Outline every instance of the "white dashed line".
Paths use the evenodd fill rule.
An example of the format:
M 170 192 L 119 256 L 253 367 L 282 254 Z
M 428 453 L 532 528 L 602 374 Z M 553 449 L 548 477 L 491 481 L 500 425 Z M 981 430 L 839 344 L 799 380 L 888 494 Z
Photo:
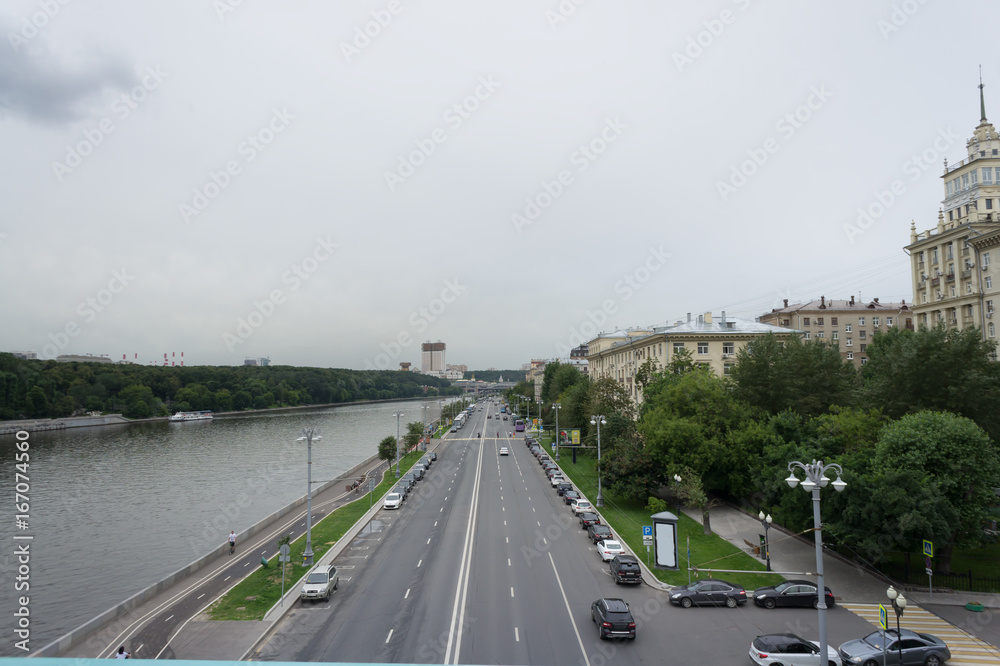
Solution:
M 417 568 L 419 568 L 420 567 L 422 563 L 422 559 L 418 561 Z
M 429 545 L 431 541 L 431 538 L 428 538 L 427 543 Z
M 509 557 L 508 559 L 508 564 L 509 568 L 511 565 L 511 561 Z
M 435 521 L 434 524 L 435 528 L 438 524 L 438 521 Z
M 514 628 L 515 636 L 515 641 L 518 642 L 519 642 L 519 635 L 518 628 L 516 627 Z
M 510 589 L 510 594 L 513 599 L 514 596 L 514 589 L 512 586 Z
M 408 588 L 404 596 L 404 599 L 407 599 L 410 592 L 410 589 Z
M 389 642 L 392 636 L 394 630 L 391 629 L 385 641 L 386 645 Z

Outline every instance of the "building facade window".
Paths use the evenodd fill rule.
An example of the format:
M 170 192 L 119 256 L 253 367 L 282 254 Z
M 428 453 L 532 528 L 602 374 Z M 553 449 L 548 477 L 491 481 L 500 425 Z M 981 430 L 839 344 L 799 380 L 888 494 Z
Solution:
M 709 344 L 706 342 L 697 342 L 697 351 L 699 355 L 707 355 L 709 352 Z
M 888 327 L 892 327 L 893 325 L 893 318 L 891 317 L 886 317 L 886 326 Z
M 723 354 L 727 354 L 731 355 L 735 353 L 735 342 L 723 342 Z
M 733 364 L 726 363 L 728 364 L 724 364 L 723 371 L 724 369 L 724 376 L 728 377 L 732 375 Z
M 982 169 L 982 180 L 983 184 L 992 184 L 993 180 L 993 167 L 988 167 Z
M 877 317 L 873 317 L 872 320 L 872 326 L 877 328 L 880 324 L 880 319 Z
M 817 317 L 816 320 L 816 325 L 820 326 L 824 325 L 824 318 L 821 317 Z
M 847 352 L 846 355 L 847 360 L 853 360 L 853 352 Z
M 825 332 L 823 331 L 818 331 L 816 335 L 817 338 L 825 338 Z
M 848 347 L 852 347 L 853 345 L 853 339 L 849 337 L 846 339 L 845 345 Z
M 803 325 L 805 326 L 809 326 L 810 324 L 810 317 L 803 317 Z
M 831 325 L 833 326 L 837 326 L 838 324 L 838 318 L 836 317 L 831 317 Z
M 837 331 L 832 331 L 831 336 L 832 339 L 834 340 L 838 340 L 839 338 L 839 332 Z
M 995 326 L 993 322 L 990 322 L 988 326 L 988 335 L 991 339 L 995 337 Z
M 972 285 L 971 281 L 967 281 L 969 282 L 966 282 L 966 286 L 967 294 L 969 294 L 973 293 L 972 290 Z
M 867 364 L 868 360 L 867 358 L 863 357 L 861 359 L 861 365 L 863 366 Z
M 866 344 L 860 344 L 860 350 L 862 353 L 866 351 Z
M 984 252 L 982 256 L 983 264 L 984 267 L 989 266 L 991 265 L 990 254 L 989 252 Z M 1000 171 L 1000 168 L 998 168 L 998 171 Z
M 859 326 L 865 326 L 865 316 L 864 318 L 863 316 L 858 318 L 858 322 Z
M 862 340 L 866 339 L 866 331 L 864 330 L 860 330 L 859 333 L 859 339 L 863 339 Z
M 809 331 L 805 331 L 804 334 L 803 339 L 806 340 L 810 340 L 810 333 Z
M 673 345 L 673 350 L 675 354 L 679 351 L 684 349 L 684 343 L 674 342 Z
M 986 276 L 984 280 L 986 290 L 987 289 L 992 289 L 992 277 L 990 276 Z
M 852 332 L 852 325 L 850 324 L 846 324 L 845 327 L 845 332 L 848 333 Z

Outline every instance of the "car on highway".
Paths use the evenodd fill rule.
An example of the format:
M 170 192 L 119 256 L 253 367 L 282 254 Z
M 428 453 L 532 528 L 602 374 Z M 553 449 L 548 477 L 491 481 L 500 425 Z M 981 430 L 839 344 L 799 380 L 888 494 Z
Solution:
M 404 502 L 409 491 L 408 487 L 401 484 L 397 484 L 390 492 L 395 493 L 399 495 Z
M 637 559 L 633 555 L 619 554 L 612 558 L 609 566 L 611 574 L 615 580 L 616 584 L 628 583 L 631 584 L 642 584 L 642 579 L 641 568 Z
M 436 452 L 431 452 L 430 451 L 429 456 L 432 462 L 437 460 L 437 456 Z
M 582 529 L 585 529 L 591 525 L 601 523 L 599 516 L 595 513 L 588 511 L 577 514 Z
M 418 465 L 414 465 L 411 469 L 409 473 L 413 475 L 416 480 L 418 481 L 422 479 L 425 473 L 425 468 Z
M 670 602 L 688 609 L 693 605 L 723 605 L 733 608 L 744 605 L 748 599 L 743 587 L 718 579 L 703 579 L 686 585 L 674 588 L 670 593 Z
M 550 480 L 561 473 L 559 469 L 554 467 L 552 468 L 546 468 L 545 473 L 548 479 Z
M 598 543 L 605 540 L 614 538 L 613 534 L 610 528 L 602 524 L 595 524 L 587 527 L 587 534 L 592 543 Z
M 753 661 L 761 666 L 821 666 L 819 642 L 806 640 L 794 634 L 787 634 L 759 635 L 753 640 L 749 651 L 749 655 Z M 828 646 L 828 654 L 825 666 L 840 666 L 840 658 L 835 648 Z
M 405 494 L 409 493 L 412 489 L 415 482 L 412 478 L 408 479 L 404 477 L 399 480 L 396 485 L 397 487 L 402 488 Z
M 625 549 L 619 540 L 607 539 L 597 543 L 597 551 L 603 561 L 610 561 L 617 555 L 625 554 Z
M 504 456 L 505 456 L 509 455 L 509 451 L 507 447 L 501 447 L 499 451 L 499 455 Z
M 599 635 L 600 639 L 613 638 L 623 638 L 636 639 L 636 624 L 628 605 L 622 598 L 601 598 L 592 603 L 592 619 L 599 629 Z
M 845 666 L 865 666 L 882 663 L 883 649 L 890 655 L 896 654 L 891 663 L 898 663 L 898 655 L 902 649 L 903 664 L 923 664 L 927 666 L 938 666 L 952 657 L 950 651 L 943 640 L 933 635 L 904 630 L 900 633 L 890 629 L 883 635 L 882 631 L 876 631 L 862 638 L 845 642 L 839 648 L 838 653 Z M 883 648 L 883 639 L 889 642 Z
M 383 503 L 383 509 L 397 509 L 401 507 L 403 499 L 401 494 L 394 492 L 390 492 L 385 497 Z
M 593 505 L 588 501 L 581 498 L 575 501 L 570 505 L 572 510 L 575 514 L 579 514 L 583 512 L 593 512 Z
M 550 481 L 553 487 L 556 488 L 563 483 L 567 483 L 566 478 L 560 474 L 556 474 L 551 477 Z
M 569 505 L 575 500 L 579 499 L 582 496 L 576 491 L 572 490 L 568 490 L 562 494 L 565 504 Z
M 303 600 L 312 600 L 323 599 L 328 601 L 333 590 L 337 589 L 339 582 L 339 573 L 334 565 L 321 566 L 307 575 L 300 591 L 300 598 Z
M 809 607 L 816 608 L 819 604 L 816 584 L 806 580 L 786 580 L 778 585 L 759 588 L 754 591 L 753 600 L 756 605 L 769 609 L 777 607 Z M 835 604 L 834 597 L 829 587 L 825 587 L 826 595 L 825 603 L 828 608 L 832 608 Z
M 453 425 L 450 429 L 451 434 L 452 433 L 454 433 L 458 432 L 458 427 Z
M 561 496 L 563 496 L 565 492 L 572 491 L 573 487 L 571 483 L 567 481 L 564 481 L 555 486 L 557 493 Z

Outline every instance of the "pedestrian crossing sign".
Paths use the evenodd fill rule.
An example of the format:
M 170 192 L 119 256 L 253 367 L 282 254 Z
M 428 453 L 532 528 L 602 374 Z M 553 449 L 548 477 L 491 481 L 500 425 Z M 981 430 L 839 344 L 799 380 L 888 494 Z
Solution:
M 923 552 L 926 557 L 933 557 L 933 542 L 927 540 L 923 540 Z
M 885 606 L 879 603 L 879 624 L 882 629 L 885 630 L 887 629 L 888 616 L 887 615 L 887 610 Z

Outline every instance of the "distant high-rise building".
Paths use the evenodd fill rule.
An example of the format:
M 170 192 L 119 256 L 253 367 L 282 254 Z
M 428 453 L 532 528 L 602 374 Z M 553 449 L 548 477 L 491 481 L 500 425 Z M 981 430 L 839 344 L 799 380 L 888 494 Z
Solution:
M 437 373 L 446 371 L 445 356 L 445 343 L 439 341 L 434 343 L 426 342 L 422 344 L 421 365 L 421 372 L 426 373 Z
M 411 366 L 411 362 L 400 362 L 400 370 L 403 371 L 409 371 Z

